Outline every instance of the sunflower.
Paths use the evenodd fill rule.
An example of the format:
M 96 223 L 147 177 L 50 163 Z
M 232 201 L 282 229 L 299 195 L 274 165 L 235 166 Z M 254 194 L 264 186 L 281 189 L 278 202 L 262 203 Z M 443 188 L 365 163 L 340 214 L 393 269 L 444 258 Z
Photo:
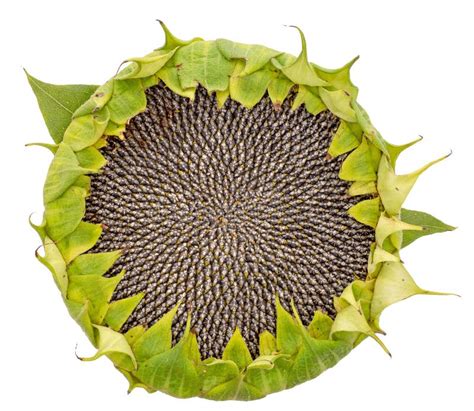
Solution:
M 380 337 L 379 318 L 385 307 L 416 294 L 439 294 L 420 289 L 400 261 L 399 250 L 424 235 L 453 229 L 426 213 L 402 209 L 403 203 L 420 174 L 445 156 L 407 175 L 395 174 L 397 156 L 419 140 L 396 147 L 383 139 L 357 101 L 357 89 L 350 80 L 350 69 L 356 59 L 333 71 L 308 62 L 304 34 L 299 30 L 303 49 L 297 57 L 258 45 L 248 45 L 222 39 L 179 41 L 162 22 L 166 40 L 164 46 L 143 57 L 127 59 L 127 65 L 102 86 L 47 84 L 27 75 L 55 144 L 41 144 L 54 154 L 44 186 L 44 217 L 41 225 L 32 225 L 41 237 L 44 254 L 36 253 L 39 260 L 49 268 L 72 317 L 77 321 L 98 351 L 90 360 L 106 355 L 127 378 L 131 389 L 139 387 L 180 397 L 200 396 L 211 399 L 253 400 L 311 379 L 334 365 L 367 337 L 373 338 L 388 352 Z

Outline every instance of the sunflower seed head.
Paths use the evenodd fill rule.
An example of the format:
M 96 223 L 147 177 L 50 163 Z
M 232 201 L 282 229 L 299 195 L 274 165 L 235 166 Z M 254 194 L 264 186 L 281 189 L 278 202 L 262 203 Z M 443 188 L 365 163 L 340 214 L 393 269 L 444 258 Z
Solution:
M 197 89 L 194 101 L 178 96 L 161 83 L 147 90 L 147 110 L 130 120 L 123 141 L 112 137 L 102 152 L 108 161 L 101 173 L 92 176 L 91 195 L 87 198 L 86 220 L 104 225 L 104 232 L 91 253 L 121 249 L 123 254 L 106 276 L 114 276 L 124 269 L 126 273 L 115 291 L 113 301 L 144 292 L 145 296 L 122 328 L 124 332 L 137 325 L 151 326 L 178 302 L 183 301 L 173 323 L 173 341 L 177 341 L 184 331 L 187 314 L 190 313 L 203 358 L 220 357 L 235 328 L 239 327 L 253 357 L 258 355 L 259 334 L 265 330 L 276 331 L 275 296 L 278 295 L 283 306 L 288 309 L 293 301 L 304 324 L 309 324 L 316 309 L 335 316 L 333 301 L 354 278 L 365 278 L 370 245 L 374 240 L 374 230 L 355 221 L 346 212 L 362 198 L 347 196 L 349 183 L 340 179 L 338 173 L 345 155 L 332 159 L 326 153 L 339 122 L 328 110 L 314 116 L 302 108 L 291 110 L 293 94 L 276 110 L 267 95 L 250 110 L 229 99 L 219 110 L 215 97 L 201 87 Z

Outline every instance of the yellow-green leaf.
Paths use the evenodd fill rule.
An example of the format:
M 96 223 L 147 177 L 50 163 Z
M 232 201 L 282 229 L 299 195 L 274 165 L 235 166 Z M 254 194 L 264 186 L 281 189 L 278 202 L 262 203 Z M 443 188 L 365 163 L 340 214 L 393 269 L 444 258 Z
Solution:
M 64 133 L 70 122 L 74 111 L 82 105 L 94 92 L 98 87 L 95 85 L 56 85 L 43 82 L 33 77 L 25 70 L 28 81 L 37 99 L 39 106 L 47 127 L 51 136 L 56 143 L 61 143 Z
M 400 218 L 403 222 L 423 227 L 422 231 L 405 230 L 403 234 L 403 239 L 402 248 L 407 246 L 417 239 L 424 236 L 454 230 L 455 227 L 446 224 L 429 214 L 424 212 L 405 209 L 402 209 Z

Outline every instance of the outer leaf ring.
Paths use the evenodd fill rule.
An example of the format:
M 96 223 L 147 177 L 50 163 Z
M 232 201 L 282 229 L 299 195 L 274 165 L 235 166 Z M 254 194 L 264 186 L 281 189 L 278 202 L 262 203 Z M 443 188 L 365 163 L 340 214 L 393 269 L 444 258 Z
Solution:
M 128 59 L 129 65 L 93 93 L 73 114 L 62 138 L 55 132 L 55 145 L 44 145 L 54 153 L 44 187 L 45 218 L 40 226 L 33 226 L 41 237 L 45 254 L 38 257 L 51 271 L 71 315 L 80 325 L 98 351 L 90 360 L 106 355 L 127 378 L 131 388 L 142 387 L 150 391 L 160 390 L 178 397 L 200 396 L 218 400 L 234 399 L 251 400 L 296 385 L 314 377 L 335 364 L 367 336 L 374 338 L 388 352 L 380 338 L 379 316 L 387 306 L 413 295 L 430 293 L 418 287 L 400 261 L 399 252 L 403 245 L 403 231 L 411 232 L 410 243 L 423 229 L 422 223 L 431 218 L 401 209 L 402 204 L 419 175 L 439 159 L 410 174 L 397 176 L 394 169 L 397 156 L 412 143 L 396 147 L 384 140 L 356 100 L 357 89 L 350 80 L 350 69 L 355 59 L 338 70 L 328 70 L 307 62 L 305 35 L 300 31 L 303 50 L 297 58 L 262 46 L 234 43 L 227 40 L 205 41 L 198 38 L 188 41 L 179 40 L 162 24 L 166 38 L 165 46 L 143 57 Z M 102 276 L 114 263 L 121 252 L 85 254 L 99 240 L 101 226 L 84 222 L 84 204 L 89 188 L 89 174 L 99 173 L 105 162 L 98 149 L 106 143 L 106 136 L 114 135 L 122 137 L 127 121 L 146 108 L 145 90 L 161 81 L 176 93 L 192 99 L 198 83 L 215 93 L 221 105 L 229 97 L 250 108 L 267 92 L 275 106 L 281 104 L 293 87 L 298 91 L 293 108 L 302 104 L 314 115 L 327 108 L 342 120 L 329 150 L 329 155 L 336 156 L 349 153 L 340 170 L 340 178 L 353 182 L 348 195 L 373 194 L 373 199 L 359 202 L 348 211 L 359 222 L 375 228 L 376 240 L 372 247 L 366 281 L 354 280 L 335 301 L 337 315 L 334 321 L 318 311 L 309 327 L 303 326 L 295 309 L 291 314 L 282 307 L 276 296 L 277 322 L 276 337 L 265 331 L 261 336 L 259 358 L 252 359 L 238 328 L 228 343 L 222 358 L 201 360 L 195 336 L 190 329 L 190 320 L 183 338 L 171 347 L 171 325 L 177 306 L 148 329 L 138 326 L 123 334 L 118 331 L 143 296 L 139 295 L 110 303 L 113 292 L 121 277 L 106 278 Z M 28 76 L 38 97 L 37 80 Z M 436 220 L 440 231 L 452 229 Z M 39 98 L 47 123 L 50 117 Z M 198 56 L 201 64 L 191 64 Z M 401 215 L 407 215 L 409 223 L 402 220 Z M 72 93 L 69 85 L 63 94 Z

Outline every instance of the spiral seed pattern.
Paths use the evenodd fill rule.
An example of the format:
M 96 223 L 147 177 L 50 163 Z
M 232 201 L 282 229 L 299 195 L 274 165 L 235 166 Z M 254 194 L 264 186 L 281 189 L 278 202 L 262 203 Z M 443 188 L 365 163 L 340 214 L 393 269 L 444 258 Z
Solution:
M 291 111 L 293 94 L 279 107 L 274 107 L 267 95 L 251 110 L 230 99 L 219 110 L 214 96 L 199 86 L 194 101 L 177 95 L 161 83 L 147 90 L 147 110 L 134 117 L 127 126 L 124 139 L 111 138 L 102 152 L 108 162 L 101 172 L 92 176 L 91 192 L 86 205 L 86 220 L 103 225 L 103 234 L 91 253 L 122 249 L 122 255 L 106 275 L 113 276 L 125 269 L 125 275 L 118 285 L 112 300 L 119 300 L 144 291 L 144 297 L 122 328 L 123 333 L 137 325 L 151 326 L 180 301 L 182 302 L 173 323 L 173 341 L 178 341 L 184 330 L 188 314 L 203 357 L 220 357 L 227 342 L 238 325 L 253 357 L 258 356 L 259 334 L 265 330 L 276 332 L 275 296 L 278 295 L 283 306 L 288 309 L 293 301 L 304 324 L 309 324 L 316 309 L 335 316 L 333 301 L 355 277 L 365 278 L 370 245 L 374 238 L 374 230 L 355 221 L 346 211 L 361 199 L 347 196 L 348 183 L 339 179 L 338 173 L 345 156 L 330 158 L 326 152 L 340 122 L 328 110 L 314 116 L 301 107 Z

